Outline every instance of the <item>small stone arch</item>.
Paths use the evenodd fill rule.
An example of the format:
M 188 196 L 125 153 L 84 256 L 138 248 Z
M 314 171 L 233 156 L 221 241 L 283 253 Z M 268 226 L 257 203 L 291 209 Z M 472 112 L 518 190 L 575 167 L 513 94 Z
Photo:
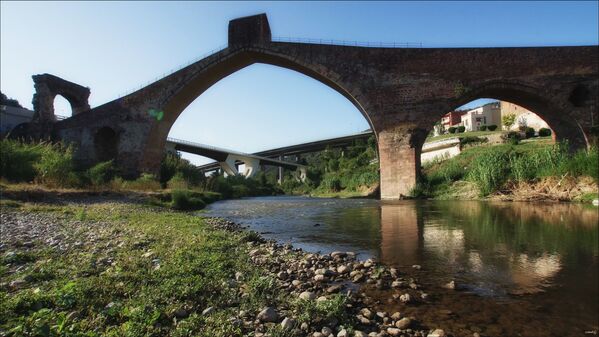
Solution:
M 90 89 L 50 74 L 32 75 L 34 83 L 35 91 L 32 102 L 34 110 L 34 121 L 43 122 L 52 122 L 57 121 L 54 112 L 54 100 L 57 95 L 64 97 L 70 104 L 73 116 L 79 113 L 91 109 L 88 101 L 90 94 Z
M 105 126 L 97 130 L 94 135 L 94 145 L 96 161 L 100 162 L 112 160 L 116 159 L 118 154 L 119 136 L 117 132 L 113 129 L 109 127 Z

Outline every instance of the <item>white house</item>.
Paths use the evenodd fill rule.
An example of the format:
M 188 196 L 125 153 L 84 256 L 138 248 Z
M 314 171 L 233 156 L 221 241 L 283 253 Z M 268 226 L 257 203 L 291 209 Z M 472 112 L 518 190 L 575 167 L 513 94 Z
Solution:
M 477 108 L 469 110 L 461 116 L 461 120 L 460 125 L 464 126 L 466 131 L 476 131 L 480 130 L 480 127 L 484 125 L 501 125 L 501 111 L 499 102 L 492 102 Z

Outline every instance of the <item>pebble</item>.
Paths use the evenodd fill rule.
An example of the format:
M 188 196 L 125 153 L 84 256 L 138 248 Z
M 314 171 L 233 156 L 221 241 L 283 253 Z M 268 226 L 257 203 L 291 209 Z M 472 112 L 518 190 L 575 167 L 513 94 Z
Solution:
M 404 317 L 396 322 L 395 325 L 397 328 L 401 329 L 405 329 L 409 327 L 411 325 L 412 321 L 410 318 L 406 317 Z
M 339 331 L 336 336 L 339 337 L 348 337 L 349 335 L 347 331 L 348 330 L 343 329 Z
M 399 336 L 401 334 L 401 330 L 397 328 L 387 328 L 387 333 L 393 336 Z
M 455 281 L 451 280 L 453 281 L 451 281 L 444 285 L 444 288 L 454 290 L 456 287 Z
M 427 335 L 427 337 L 445 337 L 446 335 L 444 331 L 445 330 L 440 329 L 436 329 Z
M 299 296 L 300 299 L 307 300 L 312 300 L 316 299 L 316 294 L 312 293 L 314 292 L 307 291 L 303 291 Z
M 202 315 L 206 316 L 209 315 L 215 311 L 216 310 L 212 307 L 209 307 L 207 308 L 202 311 Z
M 293 318 L 285 317 L 281 323 L 281 327 L 285 330 L 290 330 L 294 328 L 296 324 L 296 322 Z
M 399 298 L 401 302 L 408 303 L 412 300 L 411 299 L 410 295 L 406 293 L 406 294 L 401 295 Z
M 276 310 L 274 308 L 270 307 L 266 307 L 259 313 L 258 313 L 257 317 L 260 321 L 267 322 L 276 322 L 278 318 L 278 314 Z

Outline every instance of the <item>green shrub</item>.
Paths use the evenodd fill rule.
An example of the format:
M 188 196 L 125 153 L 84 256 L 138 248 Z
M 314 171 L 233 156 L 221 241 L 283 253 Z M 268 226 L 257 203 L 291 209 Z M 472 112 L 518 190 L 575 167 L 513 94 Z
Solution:
M 171 194 L 171 208 L 178 210 L 199 210 L 205 207 L 206 203 L 200 198 L 192 196 L 189 191 L 185 190 L 174 190 Z
M 468 175 L 468 179 L 477 185 L 480 193 L 483 196 L 487 195 L 493 192 L 505 182 L 509 168 L 509 159 L 507 151 L 498 151 L 492 152 L 484 153 L 472 161 Z
M 458 126 L 457 128 L 457 132 L 460 133 L 466 132 L 465 131 L 465 126 Z
M 593 178 L 595 182 L 599 182 L 599 148 L 594 147 L 588 150 L 581 150 L 575 153 L 568 161 L 566 165 L 566 169 L 571 175 L 576 176 L 589 176 Z
M 537 166 L 539 163 L 539 157 L 535 155 L 522 154 L 516 153 L 510 153 L 509 160 L 510 170 L 514 180 L 521 182 L 531 180 L 537 176 Z
M 338 177 L 331 174 L 327 174 L 321 182 L 321 183 L 320 187 L 326 191 L 337 192 L 341 190 L 341 182 L 339 178 Z
M 43 147 L 41 159 L 33 165 L 37 172 L 36 179 L 40 182 L 47 185 L 61 187 L 71 186 L 77 183 L 78 180 L 76 175 L 74 174 L 73 151 L 72 147 L 59 144 L 52 145 L 48 145 Z
M 117 172 L 112 160 L 108 161 L 102 162 L 95 165 L 87 170 L 86 174 L 92 184 L 96 186 L 100 186 L 106 184 L 112 180 L 116 176 L 116 172 Z
M 167 183 L 166 186 L 170 189 L 186 189 L 190 188 L 188 183 L 181 172 L 177 172 Z
M 483 126 L 480 126 L 479 130 L 482 131 L 486 131 L 487 130 L 487 126 L 485 125 L 481 125 Z
M 500 136 L 504 143 L 507 143 L 511 145 L 518 145 L 521 139 L 521 134 L 518 132 L 514 131 L 510 131 L 506 133 L 504 133 Z
M 470 136 L 460 137 L 460 145 L 465 146 L 463 145 L 472 144 L 479 144 L 488 142 L 488 139 L 485 137 Z
M 540 128 L 538 132 L 539 137 L 546 137 L 551 136 L 552 132 L 551 129 L 545 128 Z
M 134 180 L 124 180 L 122 183 L 122 188 L 125 189 L 135 190 L 150 191 L 161 190 L 161 185 L 154 175 L 146 173 L 142 173 L 142 174 L 138 179 Z
M 0 140 L 0 177 L 15 182 L 26 182 L 33 181 L 37 173 L 34 164 L 39 160 L 42 155 L 44 145 L 43 143 L 35 144 L 28 144 L 13 140 L 3 139 L 5 140 Z
M 525 136 L 526 138 L 530 138 L 534 137 L 535 133 L 535 130 L 533 128 L 529 127 L 528 126 L 525 130 Z
M 489 131 L 494 131 L 496 130 L 498 126 L 496 125 L 488 125 L 487 128 Z
M 452 134 L 456 133 L 457 129 L 456 127 L 449 127 L 448 130 L 448 132 Z

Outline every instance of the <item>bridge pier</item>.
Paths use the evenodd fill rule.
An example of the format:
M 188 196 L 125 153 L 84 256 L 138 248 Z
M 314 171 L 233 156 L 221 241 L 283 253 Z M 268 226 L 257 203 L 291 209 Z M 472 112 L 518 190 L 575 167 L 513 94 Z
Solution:
M 420 171 L 420 161 L 421 145 L 419 141 L 419 133 L 410 133 L 406 130 L 401 128 L 391 128 L 380 130 L 379 135 L 378 142 L 380 170 L 380 191 L 382 200 L 394 200 L 403 199 L 409 196 L 411 191 L 417 182 L 418 175 Z

